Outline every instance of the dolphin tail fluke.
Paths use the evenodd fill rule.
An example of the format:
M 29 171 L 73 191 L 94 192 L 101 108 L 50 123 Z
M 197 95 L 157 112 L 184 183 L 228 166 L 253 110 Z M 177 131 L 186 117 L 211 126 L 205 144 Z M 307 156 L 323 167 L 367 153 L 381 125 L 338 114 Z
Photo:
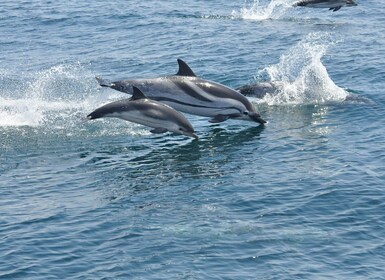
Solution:
M 95 77 L 98 82 L 100 86 L 105 87 L 112 87 L 113 85 L 113 83 L 98 76 Z
M 341 6 L 337 6 L 339 7 L 331 8 L 328 10 L 333 10 L 333 12 L 335 12 L 341 9 L 343 7 Z

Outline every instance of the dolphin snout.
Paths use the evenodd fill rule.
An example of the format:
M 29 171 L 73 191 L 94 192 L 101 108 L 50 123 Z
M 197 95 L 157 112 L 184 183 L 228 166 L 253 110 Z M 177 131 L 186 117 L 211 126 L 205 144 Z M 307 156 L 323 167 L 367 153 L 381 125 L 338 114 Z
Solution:
M 193 137 L 195 139 L 199 139 L 199 138 L 195 133 L 191 133 L 187 136 Z
M 255 113 L 249 113 L 249 116 L 252 120 L 261 124 L 263 124 L 267 123 L 266 121 L 261 118 L 259 114 Z
M 199 138 L 195 133 L 194 131 L 182 131 L 182 133 L 183 135 L 197 139 Z
M 103 117 L 103 113 L 102 115 L 98 110 L 95 110 L 95 111 L 91 113 L 85 117 L 89 120 L 93 120 L 96 119 L 101 118 Z

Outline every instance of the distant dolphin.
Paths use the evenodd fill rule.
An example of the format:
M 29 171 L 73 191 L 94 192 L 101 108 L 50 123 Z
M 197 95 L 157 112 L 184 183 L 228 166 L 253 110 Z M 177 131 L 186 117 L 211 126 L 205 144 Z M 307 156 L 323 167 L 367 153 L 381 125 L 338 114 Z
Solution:
M 96 78 L 101 86 L 108 87 L 127 93 L 132 94 L 132 86 L 135 86 L 144 91 L 149 98 L 166 104 L 177 110 L 182 112 L 200 116 L 211 117 L 210 122 L 215 123 L 222 122 L 230 118 L 248 120 L 254 121 L 262 124 L 266 123 L 256 111 L 254 107 L 246 97 L 234 90 L 221 84 L 199 78 L 184 61 L 178 58 L 179 71 L 174 75 L 156 78 L 125 80 L 113 82 L 105 81 L 98 77 Z
M 269 82 L 261 82 L 242 86 L 236 89 L 238 91 L 242 94 L 246 96 L 258 98 L 262 99 L 263 98 L 268 94 L 275 94 L 283 90 L 286 83 L 282 81 L 271 81 Z
M 153 133 L 164 133 L 168 131 L 174 132 L 178 134 L 182 134 L 191 137 L 198 138 L 195 134 L 191 124 L 181 113 L 162 103 L 149 99 L 137 88 L 133 86 L 133 96 L 129 99 L 117 101 L 107 104 L 97 109 L 87 116 L 89 120 L 108 117 L 118 118 L 154 128 L 150 131 Z
M 293 4 L 293 6 L 299 6 L 317 8 L 329 8 L 329 10 L 337 11 L 342 8 L 340 7 L 347 6 L 345 7 L 353 6 L 357 6 L 357 3 L 353 0 L 301 0 Z
M 241 93 L 246 96 L 255 98 L 262 99 L 268 94 L 271 96 L 275 96 L 283 92 L 287 86 L 291 84 L 290 82 L 278 81 L 271 81 L 269 82 L 260 82 L 252 84 L 242 86 L 236 89 Z M 343 101 L 348 102 L 360 103 L 367 104 L 373 104 L 373 101 L 367 98 L 353 93 L 347 90 L 347 95 Z

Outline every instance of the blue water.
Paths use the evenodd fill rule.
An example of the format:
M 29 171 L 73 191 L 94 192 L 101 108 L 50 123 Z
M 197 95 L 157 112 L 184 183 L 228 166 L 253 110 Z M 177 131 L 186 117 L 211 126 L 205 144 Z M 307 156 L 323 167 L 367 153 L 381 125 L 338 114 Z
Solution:
M 334 13 L 326 9 L 290 8 L 290 0 L 268 1 L 122 1 L 5 1 L 0 6 L 0 279 L 385 279 L 385 81 L 385 25 L 383 1 L 361 0 L 357 7 L 344 8 Z M 196 140 L 174 134 L 152 135 L 146 127 L 115 119 L 84 122 L 84 117 L 99 106 L 128 96 L 113 90 L 99 87 L 94 77 L 98 75 L 110 79 L 153 77 L 177 73 L 177 58 L 183 58 L 199 76 L 234 87 L 265 80 L 284 80 L 289 84 L 279 95 L 251 100 L 268 124 L 261 128 L 250 122 L 231 120 L 218 124 L 209 124 L 206 118 L 188 115 L 200 138 Z

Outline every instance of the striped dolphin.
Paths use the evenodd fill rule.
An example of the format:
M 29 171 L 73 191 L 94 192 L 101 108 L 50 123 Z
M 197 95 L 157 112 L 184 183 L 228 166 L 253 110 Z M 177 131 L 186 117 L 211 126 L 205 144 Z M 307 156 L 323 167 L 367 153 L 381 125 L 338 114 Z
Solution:
M 293 4 L 293 6 L 299 6 L 317 8 L 329 8 L 329 10 L 337 11 L 342 8 L 340 7 L 347 6 L 345 7 L 353 6 L 357 6 L 357 3 L 353 0 L 301 0 Z
M 195 134 L 191 123 L 186 119 L 184 115 L 165 104 L 149 99 L 137 88 L 133 86 L 133 94 L 131 98 L 117 101 L 107 104 L 95 110 L 87 116 L 89 120 L 109 117 L 118 118 L 154 128 L 150 131 L 153 133 L 164 133 L 168 131 L 173 132 L 191 137 L 198 138 Z
M 222 122 L 230 118 L 248 120 L 262 124 L 266 123 L 256 111 L 254 107 L 248 99 L 237 91 L 218 83 L 197 77 L 188 65 L 182 60 L 178 58 L 179 71 L 174 75 L 148 79 L 137 79 L 109 82 L 97 77 L 96 78 L 101 86 L 112 88 L 116 90 L 130 94 L 133 94 L 132 85 L 145 92 L 148 98 L 164 103 L 177 110 L 189 114 L 210 117 L 210 122 L 215 123 Z

